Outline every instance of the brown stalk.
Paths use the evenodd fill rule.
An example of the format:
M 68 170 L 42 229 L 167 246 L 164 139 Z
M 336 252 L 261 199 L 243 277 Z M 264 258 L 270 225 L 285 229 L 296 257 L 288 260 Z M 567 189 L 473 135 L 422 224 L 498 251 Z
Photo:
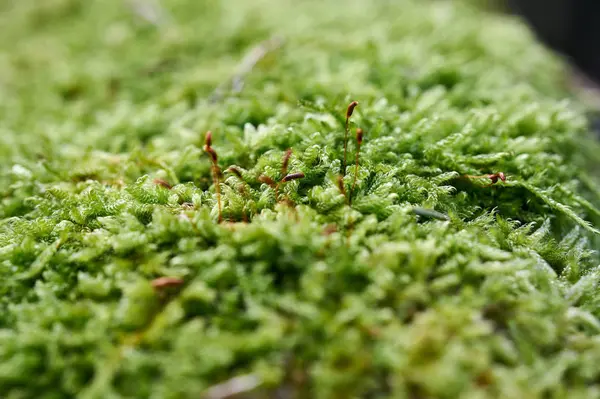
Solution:
M 211 159 L 211 166 L 213 178 L 213 181 L 217 198 L 218 208 L 218 223 L 222 223 L 222 207 L 221 203 L 220 182 L 220 169 L 218 165 L 218 156 L 215 150 L 211 147 L 212 143 L 212 131 L 207 131 L 205 139 L 204 151 L 208 153 Z
M 352 101 L 348 106 L 346 113 L 345 125 L 344 148 L 344 157 L 343 164 L 342 175 L 345 175 L 346 171 L 347 161 L 347 145 L 349 130 L 349 123 L 350 117 L 351 117 L 356 106 L 358 106 L 358 102 L 356 101 Z
M 356 133 L 356 141 L 357 143 L 355 159 L 355 171 L 353 183 L 350 195 L 349 203 L 351 204 L 352 199 L 352 195 L 354 195 L 355 188 L 357 183 L 357 178 L 359 170 L 359 157 L 360 153 L 361 145 L 363 141 L 363 131 L 361 128 L 357 128 Z
M 151 284 L 154 289 L 159 290 L 168 287 L 180 286 L 185 282 L 181 279 L 176 277 L 160 277 L 151 281 Z
M 268 185 L 273 189 L 277 188 L 276 187 L 276 184 L 274 180 L 269 177 L 265 175 L 260 175 L 258 179 L 259 181 L 260 182 Z
M 348 203 L 348 199 L 346 191 L 344 185 L 343 176 L 338 174 L 337 181 L 338 188 L 341 194 L 346 198 L 346 202 Z
M 232 173 L 241 180 L 244 181 L 243 178 L 242 172 L 238 168 L 234 166 L 231 166 L 226 170 Z
M 293 149 L 289 148 L 284 155 L 283 159 L 282 164 L 281 176 L 286 176 L 287 174 L 289 162 L 290 159 L 292 154 L 292 150 Z
M 154 183 L 167 189 L 172 189 L 172 185 L 165 180 L 157 178 L 153 180 Z

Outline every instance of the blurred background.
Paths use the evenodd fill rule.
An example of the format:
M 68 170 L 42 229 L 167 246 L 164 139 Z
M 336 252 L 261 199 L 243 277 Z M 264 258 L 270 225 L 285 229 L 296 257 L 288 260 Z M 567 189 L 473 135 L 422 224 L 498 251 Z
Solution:
M 577 67 L 597 83 L 600 78 L 600 54 L 598 47 L 600 36 L 600 2 L 596 0 L 506 0 L 506 4 L 512 12 L 522 15 L 534 30 L 539 38 L 555 50 L 564 54 L 570 58 Z
M 596 108 L 600 108 L 600 1 L 596 0 L 503 0 L 508 10 L 523 17 L 535 32 L 538 38 L 551 48 L 567 57 L 573 66 L 571 79 L 572 83 L 587 94 L 587 101 Z M 600 117 L 596 116 L 591 118 L 592 128 L 600 138 Z
M 124 109 L 132 104 L 148 102 L 172 105 L 184 102 L 192 106 L 206 98 L 223 97 L 222 84 L 230 84 L 231 76 L 237 70 L 260 63 L 262 74 L 252 73 L 246 88 L 285 81 L 289 100 L 310 99 L 325 87 L 335 92 L 360 94 L 367 89 L 369 80 L 392 79 L 379 93 L 398 103 L 404 91 L 394 89 L 414 85 L 426 89 L 430 84 L 456 80 L 466 84 L 476 84 L 488 70 L 475 70 L 483 55 L 527 53 L 519 65 L 495 65 L 515 70 L 524 83 L 536 87 L 557 87 L 555 77 L 567 78 L 566 86 L 586 89 L 576 91 L 592 109 L 600 110 L 600 53 L 596 50 L 600 37 L 600 0 L 439 0 L 426 12 L 428 1 L 360 0 L 332 1 L 248 0 L 0 0 L 0 118 L 5 126 L 32 131 L 47 131 L 44 120 L 31 118 L 31 114 L 50 115 L 60 121 L 67 114 L 71 123 L 80 122 L 85 127 L 101 109 Z M 558 63 L 548 62 L 537 53 L 539 49 L 523 45 L 533 31 L 541 42 L 571 62 L 570 74 L 557 73 Z M 268 39 L 280 35 L 293 37 L 289 47 L 307 55 L 298 58 L 290 52 L 265 51 L 269 57 L 260 57 L 262 44 L 273 44 Z M 515 18 L 475 20 L 468 19 L 472 8 L 460 3 L 471 3 L 502 13 L 514 14 Z M 369 50 L 386 61 L 385 70 L 402 69 L 402 76 L 377 74 L 378 66 L 366 60 L 361 64 L 358 58 Z M 489 79 L 497 82 L 509 79 L 507 74 L 497 71 Z M 304 79 L 301 83 L 287 81 L 291 70 Z M 342 4 L 331 19 L 319 14 L 337 7 Z M 147 128 L 144 137 L 153 137 L 161 128 Z M 383 38 L 390 39 L 385 48 L 368 42 L 378 43 Z M 517 19 L 527 21 L 531 32 L 521 26 Z M 325 29 L 331 36 L 324 41 L 320 29 Z M 362 70 L 371 72 L 362 80 L 358 78 Z M 240 82 L 232 82 L 234 91 L 240 91 Z M 388 52 L 397 50 L 398 56 L 391 60 Z M 461 75 L 468 72 L 473 74 L 466 81 Z M 343 33 L 348 25 L 352 26 L 351 34 Z M 488 54 L 480 49 L 494 47 Z M 343 69 L 352 79 L 344 79 Z M 102 139 L 98 145 L 109 145 Z M 6 145 L 6 152 L 14 146 Z

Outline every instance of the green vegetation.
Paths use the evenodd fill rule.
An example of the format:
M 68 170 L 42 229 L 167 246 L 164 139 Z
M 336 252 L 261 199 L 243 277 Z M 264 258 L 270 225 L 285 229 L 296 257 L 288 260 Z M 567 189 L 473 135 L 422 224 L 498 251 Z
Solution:
M 0 388 L 2 398 L 222 398 L 214 385 L 231 380 L 254 390 L 241 397 L 554 398 L 600 398 L 600 262 L 598 170 L 600 147 L 588 133 L 586 111 L 566 88 L 563 65 L 540 46 L 522 24 L 503 16 L 489 15 L 465 3 L 415 1 L 164 0 L 161 19 L 143 19 L 150 1 L 92 0 L 11 0 L 0 3 Z M 360 102 L 349 121 L 347 169 L 343 171 L 346 106 L 353 100 Z M 204 138 L 212 130 L 212 149 L 218 154 L 218 167 L 213 169 Z M 356 128 L 364 129 L 358 170 L 355 164 Z M 499 173 L 507 175 L 501 179 L 463 177 Z M 288 147 L 293 149 L 286 171 L 282 164 Z M 223 222 L 219 223 L 218 186 Z

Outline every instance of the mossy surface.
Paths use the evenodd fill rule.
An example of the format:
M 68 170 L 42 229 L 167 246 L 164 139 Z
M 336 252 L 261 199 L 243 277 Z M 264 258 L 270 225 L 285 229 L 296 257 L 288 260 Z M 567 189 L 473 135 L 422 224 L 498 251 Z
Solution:
M 590 137 L 583 109 L 565 89 L 563 65 L 540 47 L 518 21 L 487 14 L 463 3 L 412 1 L 200 1 L 164 0 L 160 20 L 145 21 L 143 1 L 26 0 L 0 3 L 0 388 L 1 398 L 195 398 L 218 394 L 211 387 L 239 375 L 259 385 L 245 397 L 549 398 L 600 397 L 600 260 L 597 254 L 600 194 L 596 177 L 600 148 Z M 235 164 L 242 177 L 224 171 L 220 186 L 224 222 L 220 224 L 209 156 L 202 149 L 206 130 L 211 130 L 222 171 Z M 243 84 L 227 84 L 250 49 L 276 36 L 283 40 L 244 75 Z M 360 101 L 350 122 L 349 159 L 342 196 L 337 180 L 342 173 L 345 111 L 351 100 Z M 303 172 L 306 177 L 279 185 L 277 195 L 261 175 L 280 181 L 283 155 L 292 147 L 288 172 Z M 355 189 L 354 132 L 358 126 L 365 131 Z M 151 281 L 164 276 L 181 278 L 183 285 L 154 289 Z M 507 182 L 463 177 L 504 171 Z M 426 217 L 414 207 L 434 210 L 450 218 Z

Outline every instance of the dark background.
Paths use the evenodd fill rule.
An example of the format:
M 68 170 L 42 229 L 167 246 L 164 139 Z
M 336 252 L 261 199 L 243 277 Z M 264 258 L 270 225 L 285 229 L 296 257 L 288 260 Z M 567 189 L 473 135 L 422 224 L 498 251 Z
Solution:
M 567 56 L 578 69 L 598 85 L 600 85 L 600 0 L 505 0 L 506 4 L 511 11 L 524 17 L 535 31 L 540 39 L 553 49 Z

